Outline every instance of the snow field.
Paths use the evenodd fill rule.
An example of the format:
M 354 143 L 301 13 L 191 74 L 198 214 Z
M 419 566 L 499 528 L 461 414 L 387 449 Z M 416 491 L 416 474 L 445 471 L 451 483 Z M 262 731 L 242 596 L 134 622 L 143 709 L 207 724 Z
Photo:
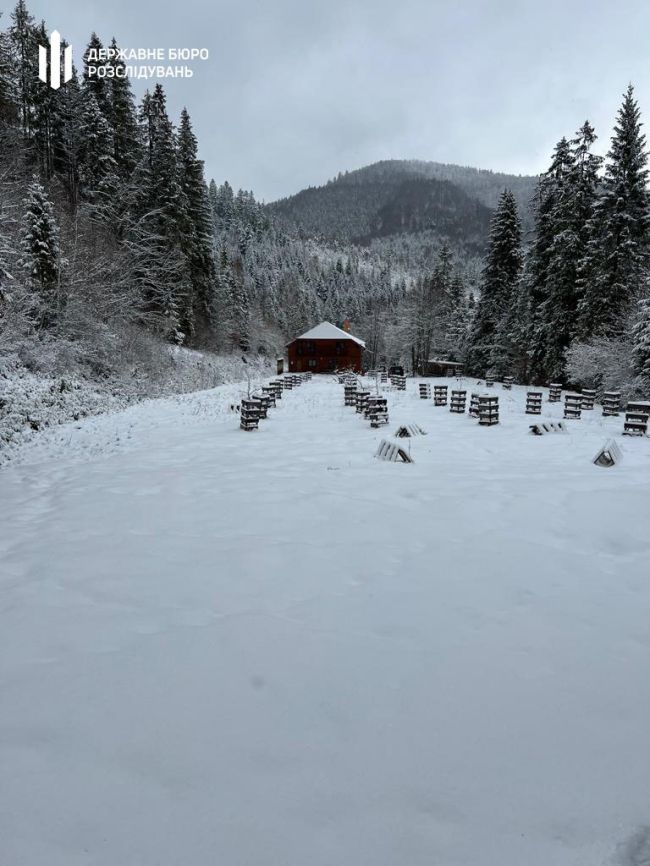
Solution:
M 242 394 L 241 385 L 148 403 L 44 432 L 0 473 L 0 679 L 0 862 L 21 866 L 228 864 L 232 866 L 396 866 L 475 866 L 561 866 L 633 861 L 628 840 L 641 840 L 650 800 L 650 585 L 650 441 L 621 438 L 622 418 L 602 419 L 599 409 L 567 424 L 568 433 L 534 437 L 527 428 L 541 417 L 524 415 L 525 389 L 493 390 L 500 397 L 501 423 L 492 429 L 419 399 L 413 379 L 405 393 L 389 391 L 389 429 L 374 430 L 343 402 L 343 388 L 326 376 L 286 393 L 257 432 L 244 433 L 227 407 Z M 374 460 L 378 442 L 407 422 L 420 424 L 429 435 L 410 440 L 412 466 Z M 593 454 L 612 435 L 623 446 L 624 460 L 611 470 L 592 466 Z M 544 402 L 542 419 L 561 419 L 562 405 Z

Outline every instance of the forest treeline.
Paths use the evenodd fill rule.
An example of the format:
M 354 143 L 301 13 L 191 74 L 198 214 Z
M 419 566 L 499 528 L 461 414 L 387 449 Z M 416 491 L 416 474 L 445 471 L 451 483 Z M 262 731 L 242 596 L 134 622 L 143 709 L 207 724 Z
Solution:
M 469 369 L 479 372 L 488 368 L 497 375 L 512 373 L 521 381 L 540 383 L 558 381 L 645 392 L 650 382 L 650 220 L 646 142 L 639 109 L 631 84 L 624 95 L 605 162 L 593 150 L 597 135 L 589 122 L 585 122 L 571 139 L 562 138 L 555 148 L 548 170 L 540 178 L 534 204 L 534 235 L 529 245 L 523 245 L 516 204 L 510 192 L 504 191 L 492 222 L 490 243 L 481 280 L 481 294 L 468 336 L 466 359 Z
M 87 59 L 105 48 L 96 33 L 90 38 L 82 64 L 67 84 L 55 91 L 38 80 L 38 45 L 48 43 L 47 26 L 34 20 L 23 0 L 19 1 L 0 33 L 0 352 L 39 367 L 75 365 L 93 375 L 106 375 L 137 355 L 140 346 L 182 346 L 211 352 L 276 355 L 288 340 L 324 319 L 339 323 L 347 318 L 368 344 L 368 363 L 405 361 L 416 370 L 433 353 L 463 360 L 471 373 L 512 373 L 522 381 L 573 380 L 642 390 L 650 373 L 650 316 L 647 285 L 649 229 L 645 140 L 632 87 L 625 95 L 606 162 L 592 152 L 596 134 L 587 122 L 573 138 L 558 143 L 548 171 L 540 178 L 532 205 L 534 233 L 523 237 L 515 195 L 504 190 L 492 219 L 489 238 L 481 239 L 484 204 L 455 193 L 448 175 L 424 178 L 433 198 L 409 182 L 405 204 L 380 212 L 388 236 L 357 243 L 296 232 L 251 193 L 206 180 L 189 112 L 170 118 L 164 88 L 158 83 L 137 104 L 113 39 L 112 76 L 86 76 Z M 467 223 L 471 242 L 460 237 L 458 218 Z M 421 207 L 434 209 L 423 221 Z M 476 264 L 487 246 L 484 265 Z M 435 210 L 446 207 L 444 219 Z

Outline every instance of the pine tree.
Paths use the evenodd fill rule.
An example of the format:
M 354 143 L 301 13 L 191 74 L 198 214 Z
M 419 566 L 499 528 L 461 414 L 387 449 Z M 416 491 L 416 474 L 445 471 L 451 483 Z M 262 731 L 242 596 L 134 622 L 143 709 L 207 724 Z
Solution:
M 0 31 L 0 125 L 12 127 L 17 124 L 19 117 L 18 94 L 18 78 L 14 54 L 9 32 Z
M 463 278 L 460 273 L 456 273 L 452 278 L 449 289 L 449 311 L 446 322 L 446 347 L 450 360 L 457 360 L 463 356 L 466 348 L 470 319 Z
M 218 192 L 215 180 L 211 178 L 209 185 L 209 198 L 211 209 L 213 226 L 214 226 L 216 230 L 216 223 L 218 200 Z
M 37 86 L 36 63 L 38 55 L 37 38 L 37 32 L 33 17 L 29 14 L 24 0 L 19 0 L 11 16 L 12 25 L 9 31 L 9 37 L 17 69 L 16 95 L 21 126 L 26 137 L 30 137 L 32 127 L 35 95 Z
M 214 291 L 216 275 L 213 253 L 213 223 L 211 206 L 204 179 L 203 162 L 198 159 L 196 138 L 193 132 L 189 115 L 186 109 L 182 110 L 177 149 L 179 174 L 181 192 L 186 203 L 187 225 L 183 226 L 185 239 L 183 246 L 189 265 L 189 272 L 192 285 L 193 309 L 192 313 L 194 324 L 203 334 L 207 331 L 214 317 Z
M 595 208 L 590 243 L 581 266 L 581 270 L 585 293 L 579 305 L 579 328 L 581 339 L 587 339 L 593 335 L 611 336 L 621 332 L 634 301 L 642 297 L 648 270 L 650 247 L 650 222 L 646 141 L 641 129 L 640 111 L 630 84 L 619 111 L 606 166 L 601 196 Z
M 534 381 L 543 381 L 546 377 L 546 362 L 548 331 L 547 316 L 549 312 L 549 275 L 555 240 L 559 230 L 558 222 L 562 219 L 562 204 L 565 200 L 565 190 L 572 165 L 572 155 L 569 142 L 564 136 L 556 145 L 548 171 L 540 177 L 534 204 L 535 222 L 535 233 L 534 240 L 527 258 L 525 275 L 529 314 L 528 320 L 521 324 L 520 334 L 526 333 L 524 338 L 528 345 L 528 370 Z
M 79 166 L 83 145 L 81 129 L 84 99 L 75 68 L 73 68 L 73 78 L 58 91 L 58 104 L 52 136 L 53 166 L 55 172 L 63 181 L 72 209 L 76 208 L 79 197 Z
M 24 203 L 25 208 L 21 238 L 21 258 L 20 263 L 33 290 L 38 296 L 38 320 L 41 327 L 50 327 L 56 320 L 61 305 L 60 288 L 60 253 L 59 230 L 50 200 L 38 179 L 34 178 Z
M 529 341 L 531 316 L 531 306 L 529 285 L 523 272 L 521 278 L 516 282 L 513 295 L 498 328 L 498 338 L 496 343 L 499 347 L 499 353 L 493 358 L 492 371 L 500 375 L 512 375 L 520 382 L 529 382 L 531 377 L 530 370 L 530 346 Z
M 84 87 L 93 94 L 100 110 L 106 119 L 110 122 L 111 116 L 110 80 L 107 76 L 96 74 L 100 68 L 108 68 L 108 62 L 104 60 L 90 59 L 91 51 L 95 59 L 101 56 L 98 52 L 104 52 L 104 47 L 97 34 L 93 32 L 84 55 Z M 92 75 L 89 68 L 93 69 Z
M 223 185 L 217 189 L 216 199 L 213 203 L 215 228 L 219 231 L 226 231 L 231 228 L 234 217 L 234 194 L 232 188 L 226 180 Z
M 487 258 L 482 277 L 481 292 L 474 319 L 467 362 L 471 371 L 481 374 L 492 368 L 497 372 L 510 372 L 507 368 L 511 361 L 504 344 L 508 335 L 506 330 L 513 301 L 517 299 L 517 289 L 522 267 L 521 230 L 515 199 L 508 189 L 502 193 L 491 223 L 490 241 Z
M 225 248 L 221 249 L 220 256 L 218 290 L 221 296 L 219 306 L 222 312 L 221 325 L 225 330 L 231 348 L 236 348 L 243 352 L 248 352 L 250 348 L 251 336 L 251 315 L 249 295 L 244 282 L 243 273 L 240 260 L 230 259 Z
M 5 214 L 0 211 L 0 300 L 7 298 L 5 292 L 7 286 L 12 282 L 12 276 L 10 270 L 9 262 L 12 257 L 13 250 L 9 234 L 7 227 L 9 222 Z
M 650 384 L 650 297 L 642 299 L 639 303 L 639 307 L 638 318 L 633 330 L 633 352 L 634 366 L 636 371 L 642 379 L 647 388 Z
M 80 135 L 82 143 L 79 164 L 79 174 L 82 197 L 93 205 L 92 210 L 93 217 L 111 221 L 116 201 L 118 187 L 117 168 L 114 157 L 114 147 L 113 132 L 107 120 L 100 110 L 93 91 L 89 89 L 83 96 L 83 110 L 80 121 Z
M 588 247 L 590 227 L 598 192 L 598 173 L 602 159 L 590 152 L 596 137 L 593 128 L 586 121 L 571 143 L 573 147 L 571 157 L 567 162 L 567 174 L 558 190 L 553 216 L 554 235 L 549 251 L 549 260 L 546 278 L 547 298 L 541 310 L 544 326 L 544 369 L 546 378 L 562 382 L 565 372 L 565 354 L 576 334 L 577 311 L 585 289 L 579 270 L 579 263 L 583 260 Z
M 147 246 L 160 259 L 166 262 L 164 280 L 152 282 L 149 303 L 151 311 L 162 317 L 163 328 L 168 336 L 176 342 L 182 342 L 192 334 L 194 326 L 192 288 L 187 260 L 183 249 L 189 218 L 186 198 L 180 184 L 174 131 L 167 114 L 165 94 L 159 83 L 152 94 L 146 93 L 142 103 L 140 121 L 144 155 L 133 174 L 130 183 L 130 194 L 135 212 L 145 222 L 151 241 Z M 151 268 L 159 272 L 156 262 L 152 260 Z
M 126 73 L 126 68 L 124 62 L 116 56 L 118 47 L 114 37 L 110 46 L 113 54 L 108 64 L 113 71 L 113 77 L 109 78 L 109 120 L 113 131 L 114 151 L 113 155 L 119 177 L 124 180 L 130 177 L 141 156 L 140 136 L 138 130 L 137 118 L 131 85 Z

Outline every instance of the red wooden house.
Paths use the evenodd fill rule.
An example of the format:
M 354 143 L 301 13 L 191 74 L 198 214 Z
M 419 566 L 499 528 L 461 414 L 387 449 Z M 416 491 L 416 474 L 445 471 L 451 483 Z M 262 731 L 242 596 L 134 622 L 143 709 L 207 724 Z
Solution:
M 290 342 L 287 347 L 288 354 L 289 372 L 301 372 L 326 373 L 344 369 L 362 373 L 362 357 L 365 344 L 362 340 L 328 322 L 323 322 Z

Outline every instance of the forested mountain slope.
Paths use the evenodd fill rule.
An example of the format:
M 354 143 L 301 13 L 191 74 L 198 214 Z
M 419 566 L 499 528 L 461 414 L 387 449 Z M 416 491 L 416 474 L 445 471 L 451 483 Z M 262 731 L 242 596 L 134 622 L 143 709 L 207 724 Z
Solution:
M 458 245 L 472 252 L 483 249 L 488 235 L 490 214 L 504 188 L 512 190 L 518 205 L 525 231 L 530 224 L 531 203 L 537 178 L 501 174 L 465 167 L 429 162 L 391 160 L 381 162 L 341 175 L 320 187 L 311 187 L 295 195 L 270 204 L 267 210 L 288 227 L 295 228 L 306 236 L 366 244 L 374 238 L 428 231 L 433 232 L 454 246 Z

